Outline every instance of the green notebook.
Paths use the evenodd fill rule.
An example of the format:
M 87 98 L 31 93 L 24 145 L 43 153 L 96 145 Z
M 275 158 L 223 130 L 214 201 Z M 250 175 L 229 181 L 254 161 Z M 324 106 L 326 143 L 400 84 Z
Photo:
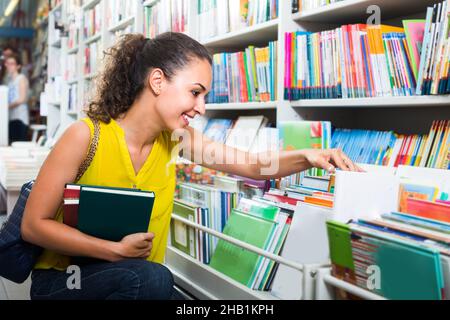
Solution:
M 351 241 L 351 234 L 350 227 L 345 224 L 333 221 L 327 221 L 327 229 L 329 244 L 330 252 L 330 256 L 332 263 L 338 266 L 352 270 L 355 270 L 352 252 Z
M 220 239 L 211 259 L 210 266 L 244 285 L 249 286 L 254 272 L 257 267 L 258 259 L 259 255 Z M 233 210 L 224 229 L 223 233 L 234 238 L 255 246 L 259 248 L 264 249 L 273 231 L 275 224 L 274 222 L 243 213 Z
M 114 188 L 108 189 L 103 187 L 99 188 L 95 187 L 88 187 L 82 186 L 80 194 L 80 201 L 78 213 L 78 229 L 82 232 L 95 237 L 112 241 L 120 241 L 126 236 L 131 234 L 148 232 L 148 228 L 153 207 L 155 197 L 153 192 L 125 190 L 119 190 Z

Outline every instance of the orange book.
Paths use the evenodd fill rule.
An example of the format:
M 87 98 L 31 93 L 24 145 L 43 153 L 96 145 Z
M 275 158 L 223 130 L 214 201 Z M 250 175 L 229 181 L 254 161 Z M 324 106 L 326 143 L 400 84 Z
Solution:
M 304 202 L 306 203 L 318 205 L 330 208 L 333 208 L 333 204 L 334 204 L 333 200 L 325 198 L 326 197 L 320 197 L 314 196 L 310 197 L 306 196 Z
M 450 205 L 445 203 L 439 203 L 430 201 L 411 198 L 406 199 L 406 209 L 407 213 L 426 218 L 431 219 L 437 220 L 445 222 L 450 223 Z

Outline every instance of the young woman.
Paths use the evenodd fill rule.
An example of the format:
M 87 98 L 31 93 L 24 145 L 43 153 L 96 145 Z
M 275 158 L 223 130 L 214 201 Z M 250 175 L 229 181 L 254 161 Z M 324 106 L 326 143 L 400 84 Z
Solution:
M 8 84 L 9 122 L 9 139 L 10 143 L 18 141 L 24 141 L 28 140 L 29 110 L 27 103 L 29 94 L 29 82 L 25 75 L 21 74 L 20 73 L 22 67 L 21 58 L 16 54 L 14 54 L 5 59 L 5 65 L 8 75 L 9 82 Z
M 152 40 L 145 39 L 142 35 L 127 35 L 108 52 L 105 69 L 98 85 L 98 97 L 89 105 L 88 118 L 74 124 L 63 135 L 52 151 L 41 170 L 27 204 L 22 225 L 22 233 L 25 240 L 38 245 L 46 249 L 33 271 L 31 294 L 32 299 L 172 299 L 177 297 L 173 287 L 173 279 L 170 271 L 161 264 L 164 260 L 175 186 L 175 165 L 172 157 L 178 152 L 178 141 L 171 139 L 171 134 L 182 131 L 182 155 L 210 168 L 256 179 L 281 177 L 313 167 L 320 167 L 331 171 L 338 167 L 344 170 L 357 170 L 354 164 L 340 150 L 303 150 L 264 155 L 277 163 L 279 169 L 271 175 L 264 175 L 262 162 L 257 155 L 247 154 L 208 140 L 189 126 L 190 119 L 205 113 L 205 97 L 211 88 L 212 72 L 210 55 L 202 45 L 185 35 L 176 33 L 166 33 Z M 94 130 L 92 119 L 100 121 L 101 132 L 96 153 L 92 163 L 79 182 L 83 184 L 142 189 L 155 191 L 155 202 L 148 233 L 129 235 L 119 242 L 112 242 L 92 237 L 61 223 L 61 205 L 65 184 L 74 181 L 81 163 L 85 159 Z M 65 272 L 70 263 L 70 256 L 84 256 L 106 261 L 81 266 L 81 289 L 69 290 L 66 281 L 72 275 Z M 212 155 L 235 154 L 237 158 L 248 160 L 239 162 L 215 161 Z

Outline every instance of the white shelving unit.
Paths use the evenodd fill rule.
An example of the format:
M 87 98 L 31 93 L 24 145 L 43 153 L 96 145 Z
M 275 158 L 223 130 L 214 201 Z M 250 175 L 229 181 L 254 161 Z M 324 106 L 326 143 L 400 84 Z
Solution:
M 250 45 L 267 45 L 269 41 L 278 40 L 277 85 L 277 101 L 265 103 L 248 103 L 210 104 L 206 106 L 208 116 L 212 117 L 216 116 L 236 118 L 241 114 L 262 113 L 268 116 L 272 122 L 299 120 L 327 120 L 338 125 L 342 124 L 350 128 L 359 127 L 377 129 L 388 123 L 389 129 L 401 133 L 406 127 L 417 133 L 426 133 L 431 126 L 431 120 L 450 119 L 450 96 L 442 96 L 378 98 L 288 101 L 284 100 L 284 63 L 285 33 L 300 30 L 315 31 L 328 30 L 344 23 L 363 22 L 370 16 L 365 12 L 369 5 L 376 4 L 381 8 L 382 22 L 398 22 L 398 19 L 424 17 L 427 6 L 438 2 L 441 0 L 345 0 L 332 5 L 307 12 L 291 14 L 291 0 L 279 0 L 279 17 L 275 20 L 209 39 L 202 42 L 212 52 L 234 51 L 243 49 Z M 49 50 L 61 50 L 61 63 L 63 67 L 67 62 L 66 56 L 70 53 L 77 55 L 77 78 L 65 79 L 59 104 L 48 105 L 48 126 L 50 131 L 60 125 L 61 131 L 68 127 L 71 123 L 84 116 L 81 110 L 88 93 L 89 85 L 100 70 L 93 70 L 88 74 L 84 74 L 83 65 L 84 52 L 87 46 L 99 40 L 104 50 L 115 43 L 118 34 L 131 26 L 134 32 L 142 33 L 144 29 L 143 8 L 152 5 L 159 0 L 144 1 L 138 0 L 128 0 L 136 4 L 133 15 L 125 18 L 111 26 L 107 25 L 107 12 L 108 0 L 91 0 L 84 3 L 80 8 L 81 14 L 97 5 L 101 5 L 102 21 L 101 33 L 85 39 L 82 31 L 85 22 L 81 19 L 79 43 L 69 51 L 67 47 L 67 39 L 63 38 L 59 40 L 49 36 Z M 198 297 L 211 298 L 245 298 L 266 299 L 267 296 L 252 292 L 201 264 L 173 248 L 167 250 L 167 263 L 171 265 L 177 281 L 190 288 Z M 68 110 L 68 98 L 69 86 L 78 83 L 78 110 Z M 196 0 L 190 0 L 192 4 L 189 14 L 188 34 L 194 35 L 196 28 Z M 60 10 L 66 15 L 67 0 L 63 0 Z M 48 24 L 53 25 L 55 12 L 51 12 Z M 221 294 L 221 289 L 233 295 Z
M 316 299 L 321 300 L 335 300 L 335 290 L 339 289 L 356 296 L 362 299 L 369 300 L 387 300 L 383 297 L 378 295 L 342 280 L 335 277 L 331 275 L 331 268 L 324 268 L 317 270 L 316 277 L 315 291 L 316 295 Z

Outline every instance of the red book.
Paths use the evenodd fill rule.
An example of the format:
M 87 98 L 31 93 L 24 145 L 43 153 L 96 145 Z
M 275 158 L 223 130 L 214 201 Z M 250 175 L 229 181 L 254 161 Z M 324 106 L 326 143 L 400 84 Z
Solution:
M 81 186 L 71 184 L 67 184 L 64 190 L 64 194 L 63 217 L 63 223 L 74 228 L 77 228 L 78 222 L 78 211 Z
M 78 222 L 78 216 L 79 200 L 69 199 L 65 200 L 64 199 L 64 204 L 63 208 L 64 212 L 63 217 L 63 223 L 74 228 L 77 228 Z
M 269 193 L 266 193 L 263 198 L 265 198 L 265 199 L 277 202 L 285 203 L 296 206 L 298 201 L 300 200 L 292 198 L 285 196 L 277 195 Z
M 64 196 L 63 194 L 64 199 L 79 199 L 81 187 L 78 185 L 67 184 L 64 190 Z

